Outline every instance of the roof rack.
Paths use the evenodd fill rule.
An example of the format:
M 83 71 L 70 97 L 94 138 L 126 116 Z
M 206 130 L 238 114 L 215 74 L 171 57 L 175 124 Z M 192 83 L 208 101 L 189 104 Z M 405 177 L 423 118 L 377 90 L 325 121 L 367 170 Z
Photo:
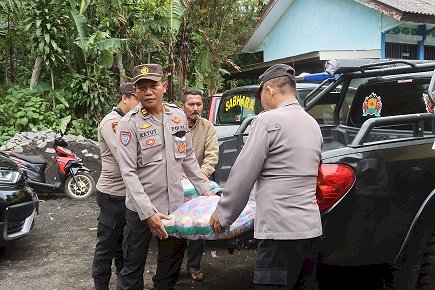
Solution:
M 333 59 L 326 62 L 324 71 L 332 75 L 337 74 L 357 72 L 363 73 L 369 71 L 379 69 L 386 69 L 390 68 L 393 70 L 396 68 L 407 68 L 414 69 L 425 64 L 435 64 L 435 61 L 419 60 L 395 60 L 389 59 L 383 60 L 377 59 Z

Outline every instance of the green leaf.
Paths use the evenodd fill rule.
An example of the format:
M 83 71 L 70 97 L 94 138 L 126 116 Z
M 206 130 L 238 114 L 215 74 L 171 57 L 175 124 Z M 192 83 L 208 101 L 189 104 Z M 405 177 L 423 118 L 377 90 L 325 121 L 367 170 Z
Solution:
M 58 50 L 58 46 L 56 42 L 53 40 L 51 40 L 51 44 L 54 49 Z
M 99 64 L 107 68 L 111 68 L 113 65 L 114 57 L 112 52 L 108 50 L 103 50 L 102 53 L 101 58 Z
M 59 127 L 61 132 L 64 133 L 66 132 L 67 127 L 71 120 L 71 115 L 69 115 L 65 117 L 61 119 L 60 118 Z
M 48 45 L 50 42 L 50 33 L 49 35 L 48 33 L 44 35 L 45 40 Z
M 49 31 L 51 27 L 51 23 L 47 23 L 46 26 Z
M 42 20 L 40 19 L 39 18 L 36 22 L 36 27 L 39 28 L 41 24 Z

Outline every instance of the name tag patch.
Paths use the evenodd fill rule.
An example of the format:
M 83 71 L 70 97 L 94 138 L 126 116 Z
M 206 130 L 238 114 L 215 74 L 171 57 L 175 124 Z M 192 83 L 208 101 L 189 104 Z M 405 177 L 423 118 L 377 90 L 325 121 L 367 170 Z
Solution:
M 157 129 L 152 129 L 147 131 L 146 131 L 139 134 L 139 138 L 144 138 L 157 135 Z

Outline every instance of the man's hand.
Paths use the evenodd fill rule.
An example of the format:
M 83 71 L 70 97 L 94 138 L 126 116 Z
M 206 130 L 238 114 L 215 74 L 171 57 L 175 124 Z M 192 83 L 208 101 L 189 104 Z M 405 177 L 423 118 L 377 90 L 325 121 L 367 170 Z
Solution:
M 185 173 L 183 171 L 181 174 L 181 179 L 187 179 L 187 177 Z
M 169 220 L 172 218 L 171 217 L 158 212 L 146 219 L 146 221 L 153 235 L 157 236 L 160 239 L 166 239 L 169 237 L 163 225 L 162 220 L 163 219 Z
M 216 210 L 215 210 L 211 216 L 210 220 L 209 222 L 212 229 L 215 233 L 221 233 L 222 231 L 222 227 L 219 221 Z
M 207 196 L 213 196 L 214 194 L 211 190 L 207 190 L 207 191 L 202 194 L 202 195 Z

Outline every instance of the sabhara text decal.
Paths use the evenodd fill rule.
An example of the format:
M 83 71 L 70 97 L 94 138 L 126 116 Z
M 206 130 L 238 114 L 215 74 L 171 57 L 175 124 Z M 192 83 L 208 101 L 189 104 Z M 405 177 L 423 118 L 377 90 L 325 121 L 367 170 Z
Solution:
M 254 111 L 254 107 L 255 101 L 254 99 L 249 97 L 250 96 L 238 95 L 234 95 L 233 97 L 226 101 L 225 106 L 225 111 L 229 111 L 232 108 L 238 106 L 245 108 L 251 111 Z

